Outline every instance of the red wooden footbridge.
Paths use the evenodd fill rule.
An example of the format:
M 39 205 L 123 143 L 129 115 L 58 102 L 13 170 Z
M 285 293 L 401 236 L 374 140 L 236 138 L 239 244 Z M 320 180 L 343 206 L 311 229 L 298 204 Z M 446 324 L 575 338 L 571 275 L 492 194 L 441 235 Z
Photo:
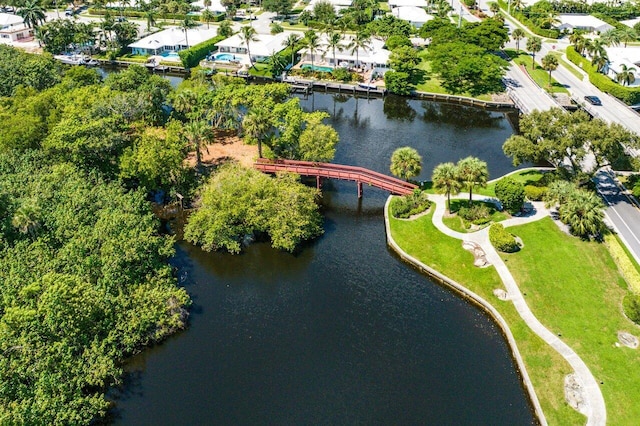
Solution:
M 328 163 L 322 163 L 302 161 L 286 160 L 271 160 L 260 158 L 254 164 L 254 168 L 263 172 L 269 173 L 282 172 L 291 172 L 306 176 L 315 176 L 318 188 L 321 189 L 321 178 L 328 178 L 352 181 L 356 182 L 358 191 L 358 197 L 362 198 L 362 183 L 367 184 L 387 191 L 396 195 L 407 195 L 412 193 L 417 186 L 405 181 L 360 167 Z

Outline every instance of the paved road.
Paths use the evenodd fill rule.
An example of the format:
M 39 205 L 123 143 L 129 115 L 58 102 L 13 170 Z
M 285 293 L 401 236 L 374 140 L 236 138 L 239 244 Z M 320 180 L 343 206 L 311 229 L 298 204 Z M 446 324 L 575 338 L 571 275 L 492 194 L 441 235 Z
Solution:
M 543 90 L 517 65 L 512 63 L 503 80 L 511 97 L 514 102 L 523 113 L 528 113 L 534 110 L 545 111 L 555 107 L 559 108 L 560 106 L 556 101 Z
M 612 173 L 608 170 L 603 170 L 597 171 L 595 179 L 598 191 L 605 201 L 607 205 L 606 211 L 606 216 L 617 231 L 619 235 L 636 260 L 640 263 L 640 209 L 633 203 L 631 199 L 622 192 L 621 188 L 615 180 Z

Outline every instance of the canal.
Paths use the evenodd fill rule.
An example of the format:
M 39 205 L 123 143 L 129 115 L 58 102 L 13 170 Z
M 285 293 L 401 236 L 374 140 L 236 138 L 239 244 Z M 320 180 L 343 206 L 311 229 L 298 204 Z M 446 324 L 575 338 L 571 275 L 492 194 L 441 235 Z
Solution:
M 299 424 L 475 424 L 507 425 L 536 423 L 507 345 L 496 325 L 479 310 L 401 262 L 386 246 L 382 210 L 387 194 L 366 186 L 363 200 L 357 200 L 355 184 L 328 181 L 323 190 L 324 235 L 293 255 L 272 250 L 267 243 L 255 243 L 238 256 L 205 252 L 186 243 L 178 242 L 173 263 L 193 300 L 189 329 L 133 358 L 126 367 L 128 373 L 122 388 L 109 394 L 115 401 L 114 422 L 125 425 L 218 424 L 222 425 Z M 388 173 L 389 157 L 395 148 L 408 145 L 417 148 L 425 161 L 420 179 L 428 179 L 435 164 L 474 155 L 488 162 L 492 178 L 514 169 L 500 147 L 513 131 L 503 114 L 456 106 L 393 98 L 367 100 L 328 94 L 316 94 L 300 100 L 304 108 L 327 110 L 341 138 L 335 162 L 357 165 Z

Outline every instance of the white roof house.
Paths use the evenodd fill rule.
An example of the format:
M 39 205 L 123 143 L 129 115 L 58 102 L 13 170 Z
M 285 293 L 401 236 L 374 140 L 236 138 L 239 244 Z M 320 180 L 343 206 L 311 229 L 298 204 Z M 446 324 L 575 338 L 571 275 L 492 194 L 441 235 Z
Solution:
M 199 1 L 192 2 L 191 5 L 194 6 L 199 7 L 203 12 L 206 8 L 212 12 L 217 13 L 226 13 L 226 7 L 222 5 L 221 0 L 209 0 L 211 1 L 211 5 L 207 7 L 204 3 L 204 0 L 197 0 Z
M 626 65 L 627 69 L 634 68 L 634 72 L 636 80 L 629 85 L 632 87 L 640 86 L 640 47 L 630 46 L 626 48 L 622 47 L 606 47 L 607 56 L 609 59 L 607 75 L 614 80 L 616 79 L 616 75 L 622 70 L 622 65 Z
M 571 31 L 576 30 L 584 30 L 590 32 L 599 32 L 601 33 L 614 28 L 613 26 L 593 16 L 584 14 L 561 14 L 557 16 L 561 24 L 555 27 L 560 30 L 566 29 Z
M 33 29 L 29 28 L 25 25 L 22 17 L 12 14 L 4 13 L 0 13 L 0 43 L 7 44 L 25 39 L 33 36 Z
M 428 4 L 427 0 L 389 0 L 389 4 L 390 8 L 401 7 L 419 7 L 423 8 L 428 7 Z
M 402 6 L 393 8 L 391 12 L 393 16 L 397 18 L 411 23 L 414 27 L 419 28 L 425 23 L 434 18 L 432 15 L 427 14 L 425 10 L 419 7 L 409 6 Z
M 388 63 L 391 52 L 383 48 L 385 43 L 381 40 L 374 38 L 371 39 L 369 48 L 360 48 L 356 52 L 346 47 L 353 38 L 349 36 L 342 42 L 343 50 L 336 49 L 335 54 L 335 64 L 333 58 L 333 51 L 327 46 L 327 37 L 323 34 L 320 38 L 319 48 L 313 52 L 313 66 L 336 67 L 362 67 L 368 70 L 372 69 L 376 72 L 385 73 L 388 69 Z M 302 62 L 311 63 L 312 56 L 310 50 L 305 48 L 300 51 L 302 58 Z
M 257 40 L 249 43 L 249 50 L 253 61 L 259 61 L 265 59 L 282 50 L 286 47 L 285 41 L 290 33 L 283 32 L 274 35 L 262 34 L 257 34 Z M 219 48 L 219 52 L 239 54 L 244 63 L 249 63 L 247 53 L 246 45 L 242 40 L 239 33 L 232 36 L 215 44 Z
M 165 51 L 178 51 L 183 50 L 210 39 L 214 38 L 217 34 L 217 28 L 208 29 L 200 27 L 187 30 L 187 34 L 181 29 L 173 27 L 150 35 L 129 45 L 134 54 L 145 54 L 154 55 L 159 54 Z
M 635 17 L 637 18 L 632 18 L 634 19 L 620 21 L 620 23 L 621 23 L 629 27 L 633 28 L 636 24 L 640 22 L 640 17 Z
M 308 5 L 303 9 L 310 12 L 314 11 L 313 10 L 315 5 L 319 2 L 326 2 L 331 3 L 334 7 L 335 11 L 338 12 L 351 6 L 354 0 L 311 0 Z

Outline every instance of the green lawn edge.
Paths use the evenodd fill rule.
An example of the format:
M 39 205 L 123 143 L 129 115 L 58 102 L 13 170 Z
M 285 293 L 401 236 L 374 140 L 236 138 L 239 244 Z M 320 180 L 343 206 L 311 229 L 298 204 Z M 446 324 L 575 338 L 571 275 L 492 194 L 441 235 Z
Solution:
M 442 234 L 432 223 L 432 212 L 414 220 L 400 220 L 389 216 L 389 226 L 392 237 L 403 251 L 469 289 L 490 303 L 506 321 L 517 343 L 517 347 L 521 355 L 548 424 L 584 424 L 585 417 L 571 408 L 566 402 L 564 396 L 564 377 L 572 371 L 571 367 L 561 356 L 534 333 L 529 328 L 520 317 L 512 303 L 499 300 L 493 293 L 495 288 L 505 289 L 494 267 L 476 268 L 473 264 L 473 254 L 463 249 L 460 241 Z

